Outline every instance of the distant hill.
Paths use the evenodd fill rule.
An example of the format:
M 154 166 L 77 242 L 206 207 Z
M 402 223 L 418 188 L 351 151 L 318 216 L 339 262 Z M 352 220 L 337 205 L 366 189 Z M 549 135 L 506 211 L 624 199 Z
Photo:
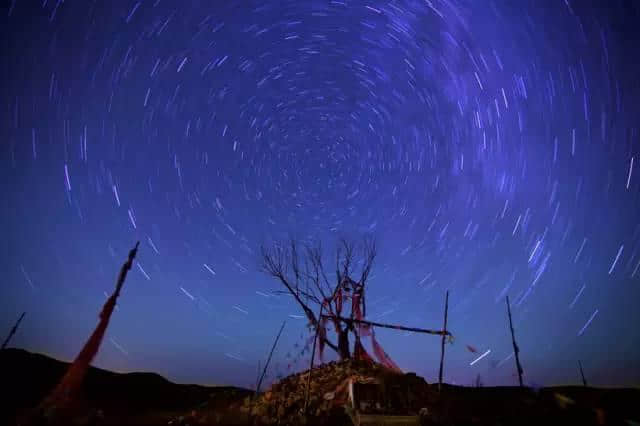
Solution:
M 230 387 L 209 387 L 197 385 L 184 385 L 172 383 L 161 376 L 153 373 L 117 373 L 97 368 L 91 367 L 85 381 L 85 404 L 92 409 L 100 409 L 109 414 L 120 418 L 122 424 L 141 424 L 136 421 L 124 419 L 148 418 L 150 413 L 155 417 L 167 418 L 175 413 L 184 413 L 217 395 L 228 394 L 234 399 L 251 394 L 249 390 Z M 5 349 L 0 352 L 0 385 L 2 392 L 0 399 L 0 425 L 9 424 L 16 415 L 37 405 L 50 390 L 56 385 L 70 364 L 46 356 L 19 349 Z

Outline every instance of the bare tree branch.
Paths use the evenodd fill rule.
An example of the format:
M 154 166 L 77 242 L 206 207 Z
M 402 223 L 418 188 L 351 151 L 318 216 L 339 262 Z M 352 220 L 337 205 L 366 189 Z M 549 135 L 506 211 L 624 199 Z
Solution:
M 304 243 L 302 248 L 293 238 L 284 244 L 275 244 L 269 248 L 261 246 L 261 270 L 276 279 L 283 285 L 284 289 L 276 291 L 275 294 L 290 294 L 304 312 L 311 326 L 317 330 L 320 326 L 321 319 L 316 317 L 310 306 L 311 303 L 324 306 L 326 317 L 332 321 L 338 336 L 338 346 L 324 336 L 321 341 L 344 358 L 350 357 L 348 339 L 348 332 L 358 333 L 352 322 L 344 322 L 339 319 L 340 315 L 347 315 L 346 310 L 342 313 L 343 297 L 357 298 L 357 303 L 362 305 L 364 313 L 364 288 L 376 256 L 375 242 L 371 239 L 365 239 L 362 245 L 357 245 L 343 238 L 338 243 L 335 257 L 336 279 L 335 283 L 330 282 L 325 265 L 321 241 Z M 353 279 L 354 268 L 362 262 L 362 268 L 358 282 Z M 353 320 L 355 314 L 352 305 L 349 315 Z M 357 297 L 354 292 L 360 293 Z
M 274 249 L 270 250 L 262 246 L 261 248 L 262 262 L 262 270 L 273 277 L 278 279 L 287 289 L 292 296 L 294 297 L 305 313 L 307 317 L 313 324 L 317 323 L 314 313 L 305 302 L 301 300 L 299 293 L 292 284 L 286 273 L 287 268 L 286 258 L 287 260 L 286 249 L 276 246 Z
M 364 244 L 364 250 L 365 256 L 363 269 L 361 277 L 361 281 L 363 284 L 367 280 L 372 268 L 375 259 L 377 255 L 377 248 L 376 241 L 372 238 L 366 238 Z
M 290 240 L 290 253 L 289 251 L 291 265 L 295 280 L 295 287 L 296 291 L 299 291 L 300 279 L 300 275 L 299 260 L 296 241 L 292 237 Z

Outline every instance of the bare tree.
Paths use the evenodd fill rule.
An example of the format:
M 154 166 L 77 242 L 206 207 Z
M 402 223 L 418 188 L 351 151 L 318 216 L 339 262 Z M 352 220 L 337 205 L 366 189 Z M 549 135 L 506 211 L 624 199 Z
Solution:
M 278 280 L 285 287 L 277 293 L 291 295 L 303 311 L 311 327 L 318 332 L 318 342 L 321 348 L 326 345 L 337 353 L 341 360 L 351 358 L 349 343 L 349 333 L 353 333 L 356 339 L 359 339 L 360 328 L 351 321 L 344 321 L 339 318 L 358 319 L 366 314 L 365 289 L 377 252 L 375 240 L 371 238 L 364 238 L 361 244 L 356 244 L 343 238 L 338 243 L 335 259 L 335 281 L 329 278 L 330 273 L 326 264 L 321 241 L 301 244 L 291 238 L 286 245 L 275 243 L 271 248 L 261 246 L 262 271 Z M 333 323 L 337 336 L 337 344 L 331 341 L 326 334 L 324 323 L 328 319 Z M 314 313 L 320 310 L 313 308 L 322 306 L 326 316 L 318 319 Z M 352 301 L 351 306 L 344 302 L 348 299 Z

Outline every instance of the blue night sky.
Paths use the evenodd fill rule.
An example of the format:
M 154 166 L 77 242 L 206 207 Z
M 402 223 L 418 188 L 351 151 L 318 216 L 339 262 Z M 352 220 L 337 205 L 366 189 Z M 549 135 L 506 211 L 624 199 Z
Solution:
M 280 285 L 260 271 L 259 244 L 289 238 L 321 238 L 328 253 L 340 237 L 376 236 L 379 252 L 368 288 L 367 317 L 372 320 L 425 328 L 441 328 L 445 290 L 450 290 L 449 324 L 456 341 L 447 347 L 445 380 L 467 386 L 480 374 L 485 384 L 517 384 L 504 297 L 510 296 L 526 383 L 534 385 L 579 384 L 578 359 L 592 385 L 623 386 L 640 384 L 640 36 L 637 1 L 397 0 L 176 1 L 8 0 L 0 8 L 0 172 L 2 181 L 0 268 L 0 333 L 5 334 L 22 311 L 28 312 L 12 345 L 67 360 L 73 359 L 91 332 L 129 249 L 138 239 L 141 244 L 95 365 L 117 371 L 155 371 L 178 383 L 227 384 L 252 387 L 283 319 L 287 322 L 267 381 L 306 367 L 310 354 L 300 352 L 310 335 L 292 298 L 272 294 Z M 437 381 L 440 338 L 380 329 L 377 338 L 400 367 Z

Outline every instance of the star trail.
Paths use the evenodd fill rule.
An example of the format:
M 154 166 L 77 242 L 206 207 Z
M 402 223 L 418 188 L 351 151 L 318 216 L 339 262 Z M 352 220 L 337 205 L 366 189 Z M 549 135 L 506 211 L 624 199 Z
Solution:
M 640 106 L 640 9 L 634 1 L 433 0 L 127 1 L 10 0 L 0 7 L 1 70 L 0 169 L 3 185 L 0 224 L 5 243 L 0 251 L 0 330 L 9 330 L 22 311 L 28 312 L 11 345 L 67 360 L 73 359 L 93 329 L 128 251 L 138 240 L 141 244 L 95 364 L 116 371 L 154 371 L 180 383 L 223 384 L 253 387 L 281 322 L 287 321 L 265 382 L 308 367 L 310 331 L 298 306 L 260 267 L 260 245 L 293 237 L 301 241 L 320 238 L 330 260 L 339 237 L 376 236 L 379 251 L 368 283 L 367 320 L 438 330 L 442 323 L 445 293 L 449 289 L 448 328 L 456 338 L 446 347 L 445 382 L 469 385 L 480 375 L 487 386 L 518 383 L 504 297 L 509 296 L 525 383 L 580 384 L 579 359 L 592 385 L 625 386 L 640 384 L 640 178 L 638 173 Z M 376 336 L 399 367 L 437 381 L 440 345 L 437 337 L 379 328 Z

